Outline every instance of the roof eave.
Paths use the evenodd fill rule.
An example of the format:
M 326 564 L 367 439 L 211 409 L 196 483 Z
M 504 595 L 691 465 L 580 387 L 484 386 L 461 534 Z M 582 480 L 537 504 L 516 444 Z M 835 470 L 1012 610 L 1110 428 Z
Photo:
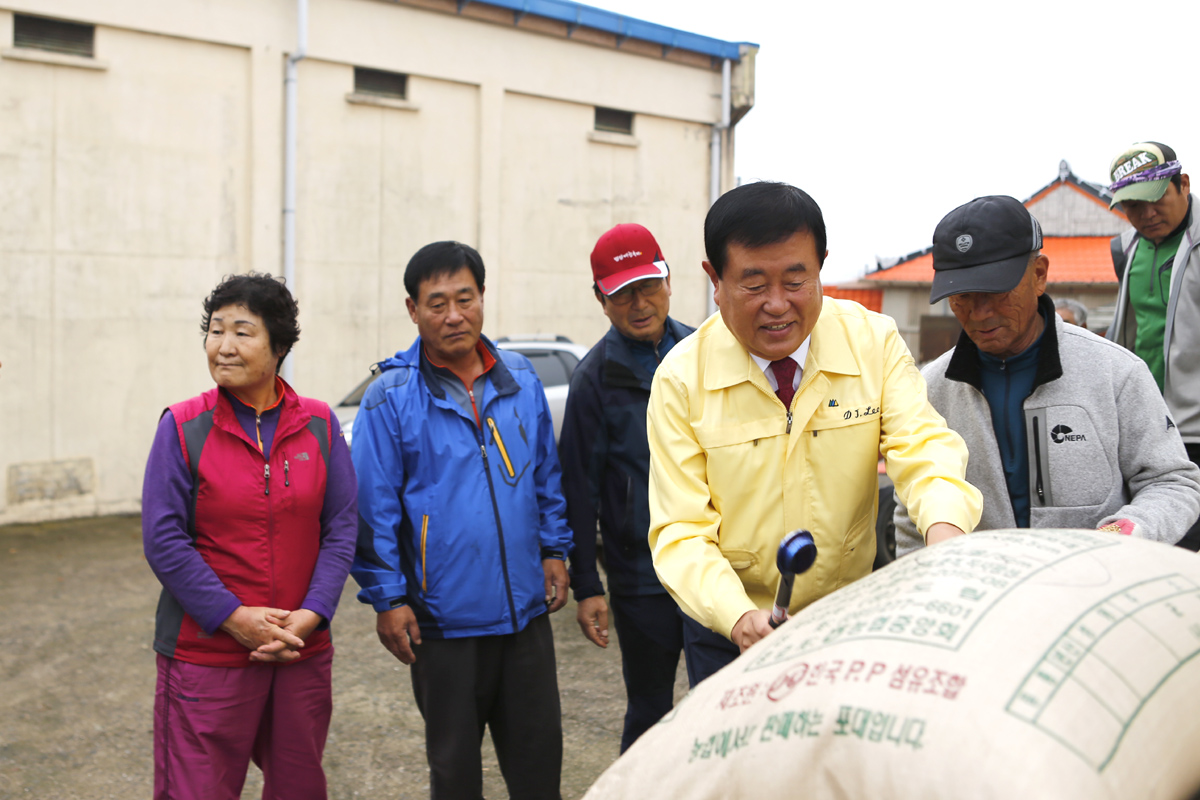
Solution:
M 518 25 L 525 15 L 534 15 L 566 24 L 569 38 L 579 26 L 615 35 L 618 47 L 626 39 L 634 39 L 662 46 L 664 58 L 671 50 L 686 50 L 722 60 L 740 61 L 746 48 L 758 48 L 758 44 L 747 42 L 731 42 L 676 29 L 568 0 L 453 0 L 459 14 L 472 4 L 501 8 L 513 12 L 513 26 Z

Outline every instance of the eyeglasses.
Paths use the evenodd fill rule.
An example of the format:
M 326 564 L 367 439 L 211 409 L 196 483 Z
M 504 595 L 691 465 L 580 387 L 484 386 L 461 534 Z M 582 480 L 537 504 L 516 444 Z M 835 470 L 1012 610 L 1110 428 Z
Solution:
M 607 296 L 607 301 L 619 306 L 624 306 L 632 303 L 636 294 L 644 298 L 649 298 L 658 294 L 663 289 L 666 279 L 658 278 L 639 281 Z

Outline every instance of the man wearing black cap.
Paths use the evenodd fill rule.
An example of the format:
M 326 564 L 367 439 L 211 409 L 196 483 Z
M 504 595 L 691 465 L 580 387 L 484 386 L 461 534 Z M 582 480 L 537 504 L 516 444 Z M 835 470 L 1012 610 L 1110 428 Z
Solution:
M 1179 433 L 1146 365 L 1131 353 L 1079 327 L 1063 324 L 1045 290 L 1050 260 L 1040 252 L 1043 237 L 1039 223 L 1020 202 L 1008 196 L 980 197 L 950 212 L 934 232 L 931 304 L 946 299 L 963 329 L 956 347 L 924 368 L 931 403 L 969 446 L 967 480 L 984 493 L 983 515 L 977 530 L 1013 528 L 1095 528 L 1172 543 L 1179 541 L 1200 512 L 1200 471 L 1188 461 Z M 898 554 L 922 545 L 902 502 L 895 514 Z
M 1121 284 L 1115 318 L 1107 336 L 1136 353 L 1148 364 L 1171 412 L 1193 463 L 1200 464 L 1200 222 L 1194 213 L 1189 179 L 1172 148 L 1159 142 L 1141 142 L 1124 149 L 1110 164 L 1112 206 L 1120 206 L 1134 228 L 1113 240 L 1114 263 Z M 1200 548 L 1200 524 L 1195 525 L 1178 545 L 1194 551 Z
M 573 372 L 559 446 L 568 519 L 576 541 L 571 557 L 571 582 L 577 604 L 577 619 L 586 638 L 601 647 L 608 647 L 609 608 L 596 564 L 596 522 L 603 538 L 614 622 L 619 637 L 627 699 L 621 753 L 673 707 L 676 671 L 683 646 L 682 620 L 673 601 L 655 575 L 647 538 L 649 523 L 648 481 L 649 459 L 645 417 L 653 376 L 666 352 L 694 330 L 668 316 L 671 290 L 669 268 L 651 232 L 639 224 L 619 224 L 600 237 L 591 255 L 594 295 L 612 326 Z

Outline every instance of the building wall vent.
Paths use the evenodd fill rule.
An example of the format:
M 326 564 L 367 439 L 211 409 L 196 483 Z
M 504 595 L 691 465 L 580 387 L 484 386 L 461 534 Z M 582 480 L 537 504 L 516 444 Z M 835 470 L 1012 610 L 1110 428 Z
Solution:
M 20 14 L 14 14 L 14 47 L 40 50 L 69 55 L 93 58 L 95 26 Z
M 628 134 L 632 134 L 633 122 L 633 113 L 607 108 L 595 107 L 594 129 L 598 131 Z
M 403 100 L 407 99 L 407 75 L 385 71 L 359 67 L 355 67 L 354 74 L 355 85 L 354 89 L 355 93 Z

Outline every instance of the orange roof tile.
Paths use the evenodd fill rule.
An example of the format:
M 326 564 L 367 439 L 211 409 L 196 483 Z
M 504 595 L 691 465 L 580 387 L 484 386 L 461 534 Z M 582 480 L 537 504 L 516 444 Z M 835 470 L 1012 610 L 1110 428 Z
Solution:
M 1042 252 L 1050 259 L 1049 284 L 1076 283 L 1117 284 L 1111 257 L 1108 237 L 1046 237 Z M 929 284 L 933 279 L 932 254 L 927 252 L 889 268 L 865 275 L 863 280 Z
M 1043 252 L 1050 260 L 1048 283 L 1083 283 L 1116 284 L 1117 280 L 1111 256 L 1109 237 L 1051 237 L 1044 240 Z
M 923 283 L 931 283 L 933 278 L 932 253 L 926 252 L 915 257 L 910 260 L 901 262 L 889 268 L 866 274 L 863 280 L 877 281 Z
M 876 312 L 881 312 L 882 306 L 882 289 L 844 289 L 831 285 L 823 285 L 822 290 L 825 297 L 850 300 L 860 304 L 869 310 Z

